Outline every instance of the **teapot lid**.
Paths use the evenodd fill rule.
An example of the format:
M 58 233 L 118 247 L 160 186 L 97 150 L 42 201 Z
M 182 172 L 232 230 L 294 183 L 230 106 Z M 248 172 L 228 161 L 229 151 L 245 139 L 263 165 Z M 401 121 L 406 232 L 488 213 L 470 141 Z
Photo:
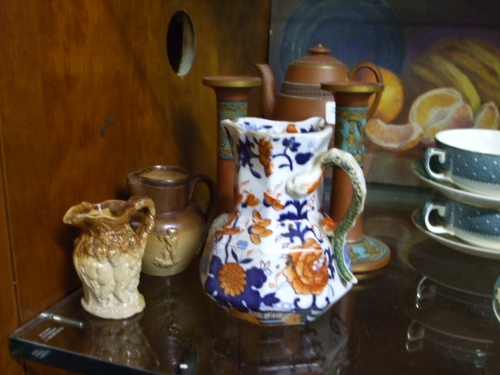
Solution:
M 307 50 L 311 54 L 300 58 L 290 65 L 285 76 L 284 81 L 296 83 L 301 83 L 314 84 L 318 85 L 322 82 L 331 81 L 347 81 L 348 67 L 339 60 L 328 55 L 332 51 L 320 44 Z
M 310 55 L 302 57 L 295 61 L 294 65 L 324 65 L 328 67 L 344 67 L 345 65 L 339 60 L 329 55 L 331 52 L 331 50 L 325 47 L 321 43 L 316 46 L 308 49 Z

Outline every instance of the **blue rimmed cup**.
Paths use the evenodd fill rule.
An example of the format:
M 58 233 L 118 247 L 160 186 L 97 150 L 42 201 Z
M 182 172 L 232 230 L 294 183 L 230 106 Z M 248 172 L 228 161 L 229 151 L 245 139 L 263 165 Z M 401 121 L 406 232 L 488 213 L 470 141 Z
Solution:
M 466 242 L 476 246 L 500 251 L 500 210 L 481 207 L 477 207 L 451 200 L 440 196 L 436 196 L 425 204 L 422 210 L 422 221 L 426 229 L 435 234 L 446 234 L 457 237 Z
M 500 197 L 500 131 L 484 129 L 452 129 L 436 133 L 436 147 L 431 147 L 426 150 L 423 159 L 423 165 L 429 177 L 438 182 L 450 182 L 462 189 L 479 194 Z

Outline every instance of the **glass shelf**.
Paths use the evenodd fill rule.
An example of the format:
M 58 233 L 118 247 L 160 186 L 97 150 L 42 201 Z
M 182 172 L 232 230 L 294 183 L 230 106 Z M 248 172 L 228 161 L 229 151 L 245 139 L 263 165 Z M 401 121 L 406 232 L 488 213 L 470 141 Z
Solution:
M 188 270 L 178 275 L 164 278 L 142 275 L 139 288 L 147 302 L 143 312 L 125 320 L 104 320 L 86 313 L 80 305 L 82 291 L 78 290 L 13 333 L 9 339 L 11 354 L 15 357 L 35 361 L 85 374 L 108 373 L 137 374 L 380 374 L 500 374 L 500 324 L 494 316 L 491 306 L 493 282 L 500 274 L 500 261 L 478 257 L 447 248 L 424 235 L 411 222 L 411 213 L 431 196 L 430 190 L 393 186 L 369 185 L 364 221 L 365 233 L 383 241 L 391 248 L 392 257 L 390 265 L 379 271 L 358 275 L 359 284 L 329 311 L 312 323 L 303 326 L 263 327 L 229 316 L 206 297 L 202 290 L 197 271 L 198 257 Z

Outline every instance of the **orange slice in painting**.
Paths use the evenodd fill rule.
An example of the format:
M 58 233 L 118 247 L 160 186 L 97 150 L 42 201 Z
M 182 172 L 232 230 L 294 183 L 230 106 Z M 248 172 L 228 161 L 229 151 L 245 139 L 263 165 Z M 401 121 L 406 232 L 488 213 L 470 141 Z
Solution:
M 499 111 L 496 105 L 492 100 L 482 105 L 478 112 L 477 116 L 476 116 L 474 124 L 474 128 L 493 129 L 498 129 L 500 122 L 500 116 Z
M 469 128 L 473 126 L 473 112 L 471 106 L 467 103 L 463 102 L 457 104 L 446 112 L 445 116 L 438 121 L 432 123 L 425 128 L 423 137 L 421 141 L 424 144 L 428 146 L 433 146 L 435 143 L 435 135 L 440 131 L 450 129 Z
M 423 136 L 423 131 L 421 127 L 413 124 L 397 125 L 384 123 L 382 120 L 376 119 L 371 119 L 367 122 L 366 131 L 367 137 L 376 145 L 384 149 L 395 152 L 405 151 L 414 147 L 419 143 Z
M 413 103 L 410 110 L 409 118 L 409 122 L 424 128 L 431 124 L 439 122 L 445 118 L 449 113 L 449 111 L 459 103 L 463 102 L 461 94 L 456 89 L 448 88 L 438 88 L 426 92 L 418 96 Z
M 387 69 L 380 67 L 378 67 L 383 79 L 384 89 L 382 92 L 380 101 L 371 118 L 379 119 L 387 123 L 390 123 L 395 120 L 402 110 L 405 98 L 404 88 L 401 78 L 393 72 Z M 376 82 L 376 75 L 369 69 L 365 68 L 358 71 L 355 76 L 356 80 L 368 82 Z M 375 94 L 370 97 L 368 108 L 370 107 L 375 99 Z
M 423 130 L 423 136 L 420 142 L 427 146 L 433 146 L 435 143 L 435 135 L 440 131 L 449 129 L 468 128 L 473 126 L 473 111 L 471 106 L 467 103 L 462 101 L 462 96 L 456 89 L 448 88 L 438 88 L 426 92 L 417 97 L 411 107 L 409 118 L 411 124 L 420 126 Z

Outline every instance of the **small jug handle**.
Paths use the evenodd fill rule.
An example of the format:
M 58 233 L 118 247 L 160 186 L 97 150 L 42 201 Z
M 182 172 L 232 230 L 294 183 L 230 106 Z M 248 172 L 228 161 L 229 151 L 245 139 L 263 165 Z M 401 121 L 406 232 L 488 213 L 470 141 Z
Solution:
M 214 211 L 217 195 L 217 191 L 215 183 L 207 176 L 203 174 L 197 174 L 192 176 L 190 180 L 189 193 L 189 201 L 191 201 L 193 193 L 195 188 L 198 183 L 203 183 L 207 186 L 209 195 L 209 200 L 207 205 L 205 209 L 202 209 L 203 215 L 204 215 L 205 223 L 209 221 Z
M 349 81 L 353 80 L 355 76 L 359 71 L 363 69 L 367 69 L 371 70 L 374 74 L 376 78 L 376 83 L 383 83 L 383 79 L 382 74 L 380 70 L 374 63 L 367 61 L 358 64 L 349 72 L 348 77 Z M 367 115 L 367 119 L 370 119 L 372 115 L 373 115 L 379 104 L 383 91 L 375 92 L 375 99 L 372 104 L 368 110 Z
M 128 202 L 133 205 L 136 212 L 142 210 L 146 211 L 141 223 L 137 228 L 136 232 L 140 239 L 142 244 L 144 244 L 149 234 L 152 230 L 154 225 L 154 219 L 156 212 L 154 203 L 152 199 L 147 197 L 135 195 L 129 198 Z

